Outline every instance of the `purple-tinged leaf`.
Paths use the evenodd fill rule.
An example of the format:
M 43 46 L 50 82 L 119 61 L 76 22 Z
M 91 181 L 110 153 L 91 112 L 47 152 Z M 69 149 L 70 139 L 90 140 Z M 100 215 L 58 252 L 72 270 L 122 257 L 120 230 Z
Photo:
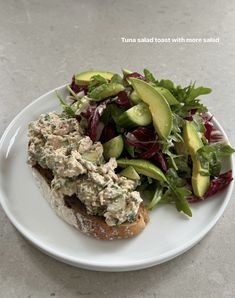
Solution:
M 140 141 L 155 141 L 156 139 L 156 134 L 153 127 L 139 127 L 132 131 L 132 134 Z
M 128 107 L 128 108 L 132 106 L 131 102 L 126 91 L 120 91 L 117 95 L 118 98 L 117 98 L 115 102 L 119 105 L 124 107 Z
M 103 143 L 107 142 L 111 139 L 117 136 L 117 134 L 115 130 L 112 126 L 107 126 L 103 129 L 100 139 L 101 143 Z
M 76 94 L 82 91 L 84 91 L 85 95 L 86 93 L 87 95 L 88 89 L 87 85 L 77 85 L 75 80 L 75 76 L 73 76 L 72 79 L 72 81 L 70 85 L 71 88 Z
M 141 159 L 149 159 L 151 158 L 159 152 L 160 148 L 160 144 L 156 142 L 155 145 L 153 142 L 152 146 L 149 146 L 151 147 L 147 150 L 138 155 L 138 158 Z
M 134 73 L 130 73 L 125 75 L 124 76 L 125 79 L 130 78 L 135 78 L 146 81 L 146 78 L 142 75 L 136 72 L 132 72 Z

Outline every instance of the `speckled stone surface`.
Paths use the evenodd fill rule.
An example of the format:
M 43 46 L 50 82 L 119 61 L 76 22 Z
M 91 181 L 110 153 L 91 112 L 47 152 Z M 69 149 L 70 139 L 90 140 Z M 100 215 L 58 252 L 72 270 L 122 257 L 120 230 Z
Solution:
M 155 70 L 155 74 L 165 78 L 170 78 L 179 83 L 187 83 L 191 80 L 197 80 L 197 84 L 213 87 L 213 93 L 205 98 L 205 102 L 227 132 L 232 144 L 235 145 L 235 135 L 234 122 L 235 102 L 234 98 L 235 90 L 235 2 L 228 0 L 190 1 L 186 0 L 150 1 L 116 1 L 100 0 L 86 1 L 0 0 L 0 134 L 10 121 L 20 110 L 34 99 L 47 91 L 68 81 L 73 73 L 91 68 L 119 71 L 123 67 L 139 71 L 145 67 Z M 0 208 L 0 297 L 6 298 L 83 297 L 182 297 L 214 297 L 235 297 L 235 223 L 234 219 L 235 203 L 233 197 L 227 209 L 218 224 L 201 242 L 188 252 L 167 263 L 148 269 L 134 272 L 118 273 L 93 272 L 71 267 L 44 255 L 22 238 Z M 194 38 L 219 37 L 220 43 L 182 44 L 129 44 L 121 42 L 121 37 L 133 38 L 154 36 L 160 38 L 175 37 Z

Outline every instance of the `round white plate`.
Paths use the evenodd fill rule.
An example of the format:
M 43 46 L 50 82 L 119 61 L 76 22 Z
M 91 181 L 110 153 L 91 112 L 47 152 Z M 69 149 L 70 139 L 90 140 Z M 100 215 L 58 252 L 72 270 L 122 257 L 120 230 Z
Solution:
M 47 202 L 41 195 L 33 179 L 31 170 L 26 163 L 27 149 L 27 126 L 30 121 L 37 119 L 40 114 L 60 109 L 54 90 L 37 99 L 23 110 L 10 124 L 2 137 L 0 144 L 0 200 L 3 208 L 10 220 L 22 235 L 47 254 L 61 261 L 75 266 L 94 270 L 107 271 L 126 271 L 144 268 L 165 262 L 181 254 L 192 247 L 207 234 L 221 216 L 230 198 L 233 186 L 233 182 L 223 191 L 209 200 L 192 205 L 193 217 L 190 219 L 177 212 L 174 206 L 160 206 L 150 213 L 150 221 L 145 230 L 138 236 L 129 240 L 103 241 L 87 237 L 60 219 L 49 206 Z M 232 168 L 232 159 L 226 159 L 224 171 Z M 67 94 L 64 86 L 58 88 L 63 95 Z M 220 125 L 214 120 L 215 125 L 224 133 Z

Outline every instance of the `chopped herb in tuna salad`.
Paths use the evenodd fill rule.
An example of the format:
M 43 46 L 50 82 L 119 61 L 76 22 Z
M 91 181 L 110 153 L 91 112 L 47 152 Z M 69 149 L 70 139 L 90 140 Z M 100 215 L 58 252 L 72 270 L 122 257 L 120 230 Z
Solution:
M 76 118 L 67 118 L 62 114 L 50 113 L 45 115 L 41 115 L 39 119 L 29 124 L 29 136 L 28 163 L 33 166 L 37 164 L 44 168 L 49 169 L 53 172 L 54 178 L 51 183 L 52 191 L 57 193 L 61 198 L 65 195 L 71 196 L 75 194 L 85 206 L 89 214 L 104 216 L 106 222 L 109 226 L 120 224 L 126 221 L 133 221 L 138 211 L 140 203 L 142 202 L 139 192 L 135 191 L 138 182 L 118 175 L 114 171 L 117 166 L 115 158 L 112 158 L 106 163 L 103 157 L 103 145 L 99 142 L 93 143 L 89 136 L 85 136 L 84 132 Z

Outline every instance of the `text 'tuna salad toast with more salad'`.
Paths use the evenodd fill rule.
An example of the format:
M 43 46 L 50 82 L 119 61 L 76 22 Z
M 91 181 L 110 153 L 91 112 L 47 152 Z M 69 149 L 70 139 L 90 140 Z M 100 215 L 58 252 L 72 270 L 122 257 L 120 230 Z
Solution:
M 169 80 L 156 80 L 150 72 L 145 69 L 143 75 L 123 69 L 123 76 L 103 71 L 89 71 L 78 74 L 73 77 L 71 84 L 67 85 L 68 95 L 65 100 L 57 93 L 63 108 L 63 113 L 48 112 L 29 124 L 28 163 L 32 166 L 33 172 L 40 189 L 60 217 L 73 226 L 87 235 L 105 240 L 130 238 L 141 232 L 148 222 L 148 211 L 160 204 L 175 204 L 177 210 L 191 217 L 192 213 L 190 203 L 202 201 L 223 189 L 232 181 L 232 171 L 221 173 L 221 158 L 231 155 L 235 151 L 227 143 L 220 131 L 216 130 L 206 113 L 207 109 L 197 97 L 212 92 L 209 88 L 200 87 L 196 88 L 194 84 L 184 88 L 175 85 Z

